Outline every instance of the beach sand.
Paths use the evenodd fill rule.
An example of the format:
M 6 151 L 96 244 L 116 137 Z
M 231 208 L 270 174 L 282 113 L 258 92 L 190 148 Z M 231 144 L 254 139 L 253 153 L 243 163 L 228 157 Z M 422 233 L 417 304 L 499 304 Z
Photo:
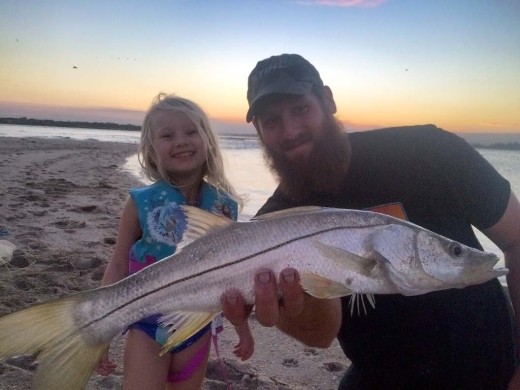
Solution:
M 134 177 L 121 168 L 127 158 L 136 152 L 137 145 L 64 139 L 0 138 L 0 175 L 2 182 L 0 189 L 0 240 L 8 240 L 17 246 L 10 264 L 0 264 L 0 316 L 43 301 L 99 286 L 106 265 L 114 248 L 120 213 L 129 188 L 141 185 Z M 343 372 L 349 364 L 335 341 L 330 349 L 309 348 L 283 334 L 274 328 L 265 328 L 257 324 L 253 313 L 250 319 L 256 345 L 254 357 L 242 363 L 231 352 L 237 340 L 236 334 L 228 322 L 219 337 L 220 366 L 213 348 L 203 389 L 226 389 L 226 381 L 235 389 L 335 389 Z M 35 364 L 30 358 L 20 357 L 0 364 L 0 389 L 29 389 Z M 125 336 L 118 336 L 112 344 L 111 353 L 118 366 L 116 373 L 106 378 L 93 374 L 86 389 L 120 389 L 122 374 L 121 353 Z

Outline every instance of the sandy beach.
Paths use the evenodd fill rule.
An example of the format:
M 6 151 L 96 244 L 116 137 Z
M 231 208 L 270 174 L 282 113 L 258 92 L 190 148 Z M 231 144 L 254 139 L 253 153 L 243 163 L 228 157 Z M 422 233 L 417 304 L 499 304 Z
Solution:
M 141 185 L 138 180 L 121 168 L 127 158 L 136 152 L 137 144 L 129 144 L 61 139 L 13 138 L 0 138 L 0 175 L 2 180 L 0 210 L 0 240 L 8 240 L 17 246 L 10 264 L 0 264 L 0 316 L 46 300 L 88 289 L 98 287 L 106 265 L 113 251 L 122 206 L 127 197 L 128 188 Z M 220 364 L 213 349 L 203 389 L 225 389 L 228 382 L 232 389 L 335 389 L 343 372 L 349 364 L 336 342 L 327 350 L 308 348 L 282 334 L 274 328 L 264 328 L 255 323 L 254 312 L 250 319 L 256 344 L 254 356 L 246 362 L 241 362 L 231 353 L 238 336 L 227 323 L 219 338 Z M 30 358 L 24 357 L 9 360 L 0 365 L 0 389 L 29 389 L 35 365 Z M 113 342 L 111 352 L 119 367 L 114 375 L 107 377 L 93 375 L 87 389 L 120 389 L 122 374 L 121 352 L 125 337 L 120 336 Z

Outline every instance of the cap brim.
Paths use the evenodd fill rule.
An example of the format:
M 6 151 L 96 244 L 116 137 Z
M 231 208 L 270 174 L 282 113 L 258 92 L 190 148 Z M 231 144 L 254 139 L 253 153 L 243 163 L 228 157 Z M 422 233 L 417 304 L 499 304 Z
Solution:
M 312 90 L 313 82 L 311 81 L 302 81 L 296 82 L 292 81 L 291 83 L 283 83 L 277 82 L 264 86 L 256 95 L 255 99 L 251 102 L 248 110 L 246 116 L 246 120 L 248 123 L 251 122 L 255 114 L 255 111 L 257 107 L 259 102 L 265 98 L 271 95 L 277 94 L 288 95 L 304 95 Z

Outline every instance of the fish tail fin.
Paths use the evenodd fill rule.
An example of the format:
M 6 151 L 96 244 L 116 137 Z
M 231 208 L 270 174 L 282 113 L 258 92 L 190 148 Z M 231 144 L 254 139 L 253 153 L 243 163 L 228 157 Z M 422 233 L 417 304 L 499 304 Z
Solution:
M 13 356 L 28 355 L 35 355 L 38 362 L 38 368 L 33 380 L 33 389 L 83 389 L 96 365 L 108 347 L 108 343 L 93 345 L 88 345 L 74 320 L 74 310 L 79 301 L 78 296 L 74 296 L 37 305 L 0 318 L 0 361 Z

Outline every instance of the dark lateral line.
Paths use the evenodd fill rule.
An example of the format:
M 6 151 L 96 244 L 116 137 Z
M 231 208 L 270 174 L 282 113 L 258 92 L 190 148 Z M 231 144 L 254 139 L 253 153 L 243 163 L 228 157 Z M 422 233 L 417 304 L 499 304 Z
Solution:
M 178 280 L 173 281 L 163 286 L 159 287 L 140 296 L 111 311 L 100 317 L 91 321 L 83 326 L 82 329 L 102 320 L 121 309 L 152 294 L 169 287 L 174 284 L 183 282 L 223 268 L 243 262 L 259 255 L 264 254 L 282 247 L 291 243 L 331 231 L 340 230 L 347 228 L 351 228 L 351 226 L 347 227 L 335 227 L 308 234 L 304 236 L 297 237 L 272 247 L 270 247 L 258 252 L 222 265 L 211 268 Z

